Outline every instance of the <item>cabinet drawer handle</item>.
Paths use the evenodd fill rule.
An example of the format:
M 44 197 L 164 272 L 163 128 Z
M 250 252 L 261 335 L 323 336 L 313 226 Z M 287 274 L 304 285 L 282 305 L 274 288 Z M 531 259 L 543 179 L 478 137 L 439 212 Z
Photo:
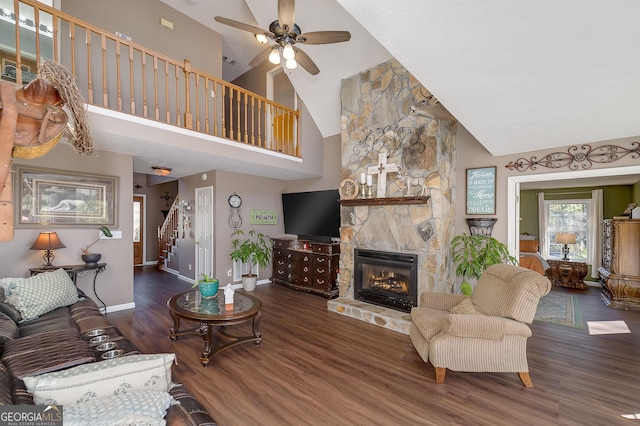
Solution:
M 304 256 L 303 260 L 304 258 L 304 261 L 308 261 L 309 260 L 309 256 Z
M 324 273 L 325 271 L 325 269 L 323 268 L 321 269 L 317 269 L 317 272 L 320 273 Z
M 325 262 L 326 258 L 317 258 L 317 260 L 320 264 L 321 263 Z
M 318 279 L 317 282 L 319 284 L 324 284 L 325 282 L 325 280 L 322 280 Z

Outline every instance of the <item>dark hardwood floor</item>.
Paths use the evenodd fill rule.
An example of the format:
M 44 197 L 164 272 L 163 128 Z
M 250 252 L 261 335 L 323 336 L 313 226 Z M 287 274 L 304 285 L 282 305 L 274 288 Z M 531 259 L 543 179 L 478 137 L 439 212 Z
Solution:
M 261 327 L 263 342 L 259 347 L 249 344 L 230 349 L 215 357 L 206 369 L 200 364 L 199 356 L 204 346 L 198 336 L 182 337 L 173 344 L 167 336 L 172 323 L 165 304 L 172 295 L 190 288 L 189 284 L 153 267 L 138 267 L 135 273 L 135 310 L 110 313 L 108 318 L 144 352 L 176 352 L 178 363 L 173 369 L 173 380 L 185 384 L 207 408 L 220 425 L 597 425 L 631 424 L 622 415 L 640 413 L 640 312 L 614 310 L 605 307 L 598 296 L 598 289 L 574 290 L 553 287 L 553 291 L 578 294 L 582 316 L 583 330 L 533 321 L 533 335 L 528 341 L 528 359 L 534 388 L 524 388 L 516 374 L 447 372 L 445 384 L 435 385 L 433 369 L 419 358 L 408 336 L 327 311 L 325 298 L 273 285 L 260 285 L 254 293 L 264 303 Z M 586 321 L 625 320 L 632 334 L 589 336 Z M 248 333 L 248 326 L 238 326 Z

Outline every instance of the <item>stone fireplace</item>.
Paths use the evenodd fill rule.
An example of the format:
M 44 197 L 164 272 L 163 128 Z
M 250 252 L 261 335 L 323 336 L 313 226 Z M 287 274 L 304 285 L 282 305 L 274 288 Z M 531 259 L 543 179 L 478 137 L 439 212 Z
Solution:
M 417 282 L 415 292 L 417 301 L 421 292 L 430 291 L 450 292 L 455 281 L 455 272 L 450 259 L 450 242 L 455 232 L 455 153 L 456 125 L 428 91 L 397 60 L 392 60 L 342 81 L 341 91 L 342 111 L 342 178 L 358 181 L 361 174 L 368 172 L 370 166 L 377 164 L 379 153 L 385 153 L 388 164 L 397 164 L 398 172 L 386 175 L 386 198 L 393 198 L 399 201 L 392 203 L 363 202 L 358 205 L 343 205 L 341 209 L 341 243 L 339 289 L 339 298 L 327 302 L 329 310 L 408 334 L 409 314 L 404 310 L 390 309 L 368 301 L 356 300 L 354 283 L 356 251 L 379 251 L 412 256 L 415 260 Z M 404 196 L 427 196 L 426 203 L 403 203 Z M 440 109 L 444 114 L 432 114 Z M 422 108 L 429 103 L 430 109 Z

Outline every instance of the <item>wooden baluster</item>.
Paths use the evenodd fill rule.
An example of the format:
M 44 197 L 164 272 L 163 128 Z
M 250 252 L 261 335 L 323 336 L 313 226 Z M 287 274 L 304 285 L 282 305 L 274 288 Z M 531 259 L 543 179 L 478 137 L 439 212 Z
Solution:
M 258 100 L 257 121 L 257 137 L 258 145 L 262 147 L 266 146 L 262 140 L 261 124 L 262 106 L 263 101 L 259 99 Z
M 206 77 L 204 77 L 205 85 L 205 100 L 204 104 L 205 108 L 204 115 L 205 113 L 205 133 L 209 134 L 210 129 L 209 116 L 209 104 L 208 100 L 209 90 L 209 79 Z M 215 98 L 214 101 L 215 103 Z
M 158 87 L 158 58 L 155 54 L 153 57 L 153 77 L 154 85 L 153 83 L 154 89 L 154 114 L 155 120 L 159 120 L 159 110 Z
M 85 28 L 85 43 L 87 51 L 87 67 L 88 89 L 88 99 L 89 103 L 94 103 L 93 92 L 92 78 L 91 59 L 91 44 L 92 46 L 91 37 L 91 33 L 89 29 Z
M 121 63 L 121 45 L 120 41 L 116 39 L 115 44 L 116 66 L 116 75 L 117 97 L 117 110 L 122 111 L 122 86 Z
M 244 143 L 249 143 L 248 130 L 248 97 L 246 93 L 244 93 Z
M 176 96 L 176 124 L 177 126 L 181 126 L 180 102 L 179 89 L 179 67 L 176 65 L 174 65 L 175 90 Z
M 41 63 L 40 60 L 41 55 L 40 52 L 40 9 L 36 6 L 34 6 L 34 19 L 36 31 L 35 32 L 36 55 L 36 73 Z
M 59 29 L 58 18 L 57 20 L 55 16 L 52 16 L 53 22 L 52 21 L 53 27 L 53 60 L 57 62 L 59 62 L 59 43 L 58 39 Z
M 226 125 L 225 121 L 226 117 L 225 112 L 225 86 L 221 84 L 220 83 L 221 98 L 220 102 L 221 108 L 221 122 L 220 133 L 216 132 L 216 135 L 220 134 L 223 139 L 225 136 L 225 131 L 226 127 L 224 126 Z M 217 109 L 217 101 L 215 105 Z M 217 118 L 216 120 L 216 126 L 217 124 Z
M 102 75 L 103 93 L 103 106 L 107 107 L 109 106 L 108 97 L 107 84 L 106 51 L 106 38 L 104 34 L 101 37 L 102 61 L 102 71 L 103 77 Z M 89 32 L 91 37 L 92 32 Z
M 146 77 L 146 56 L 145 52 L 141 51 L 141 56 L 142 74 L 141 78 L 142 82 L 142 86 L 143 108 L 143 115 L 146 119 L 148 116 L 148 105 L 147 100 Z
M 170 118 L 171 116 L 170 110 L 169 87 L 169 63 L 165 60 L 165 64 L 164 68 L 165 72 L 165 90 L 166 106 L 165 104 L 166 112 L 166 118 L 165 116 L 166 123 L 170 124 L 171 120 Z
M 251 125 L 252 129 L 251 134 L 251 145 L 256 145 L 256 140 L 255 136 L 256 126 L 255 105 L 255 97 L 252 96 L 251 99 Z
M 198 74 L 194 72 L 195 84 L 195 98 L 196 96 L 195 103 L 195 117 L 196 115 L 195 124 L 195 128 L 196 132 L 201 130 L 200 121 L 200 108 L 199 101 L 200 83 L 200 79 Z
M 229 139 L 233 139 L 234 132 L 233 121 L 232 119 L 233 115 L 233 106 L 234 92 L 232 88 L 231 87 L 227 87 L 227 88 L 229 95 L 229 103 L 228 101 L 229 107 L 229 132 L 228 137 Z
M 129 70 L 130 88 L 129 86 L 130 94 L 130 113 L 134 115 L 136 111 L 135 107 L 134 87 L 134 78 L 133 74 L 134 74 L 133 62 L 134 58 L 133 51 L 133 46 L 129 44 Z
M 300 109 L 296 110 L 296 147 L 295 156 L 297 157 L 301 157 L 300 146 L 300 136 L 301 138 L 300 131 Z
M 22 77 L 21 56 L 22 48 L 21 50 L 20 27 L 18 24 L 16 24 L 20 22 L 19 3 L 17 0 L 14 0 L 14 12 L 16 25 L 15 26 L 15 33 L 16 55 L 16 84 L 22 84 Z
M 76 68 L 76 61 L 75 57 L 76 57 L 75 51 L 76 43 L 76 38 L 75 25 L 72 21 L 70 24 L 71 52 L 71 68 L 72 66 L 71 72 L 74 77 L 78 76 L 77 75 Z M 88 102 L 90 102 L 89 99 Z
M 238 91 L 237 102 L 237 132 L 236 139 L 238 142 L 242 142 L 241 129 L 241 93 L 240 91 L 236 89 Z
M 193 120 L 190 108 L 190 94 L 189 85 L 191 68 L 189 60 L 185 59 L 184 62 L 184 67 L 185 89 L 185 115 L 184 119 L 185 121 L 184 126 L 189 129 L 193 129 Z

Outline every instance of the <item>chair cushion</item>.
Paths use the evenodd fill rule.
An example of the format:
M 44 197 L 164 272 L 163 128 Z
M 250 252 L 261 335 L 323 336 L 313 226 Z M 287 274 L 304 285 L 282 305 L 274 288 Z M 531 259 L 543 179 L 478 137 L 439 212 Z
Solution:
M 419 331 L 422 336 L 428 341 L 434 336 L 441 332 L 443 323 L 442 320 L 448 315 L 447 311 L 432 309 L 428 308 L 414 307 L 411 312 L 411 318 L 412 322 Z

